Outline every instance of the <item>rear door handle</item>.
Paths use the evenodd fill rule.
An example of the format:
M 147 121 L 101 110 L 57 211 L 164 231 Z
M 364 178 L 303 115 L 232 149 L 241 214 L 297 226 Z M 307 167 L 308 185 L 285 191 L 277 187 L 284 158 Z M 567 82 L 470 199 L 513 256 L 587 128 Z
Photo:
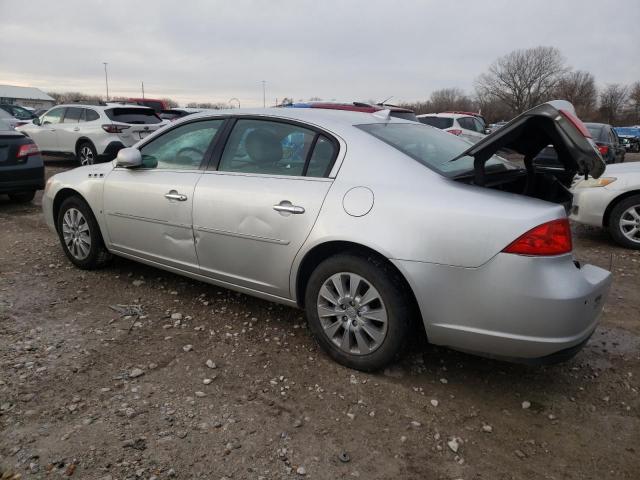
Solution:
M 176 190 L 171 190 L 171 191 L 165 194 L 164 197 L 170 200 L 185 201 L 186 201 L 188 197 L 186 195 L 178 193 Z
M 301 206 L 294 205 L 289 201 L 285 200 L 276 205 L 273 205 L 273 209 L 281 213 L 298 214 L 304 214 L 306 210 Z

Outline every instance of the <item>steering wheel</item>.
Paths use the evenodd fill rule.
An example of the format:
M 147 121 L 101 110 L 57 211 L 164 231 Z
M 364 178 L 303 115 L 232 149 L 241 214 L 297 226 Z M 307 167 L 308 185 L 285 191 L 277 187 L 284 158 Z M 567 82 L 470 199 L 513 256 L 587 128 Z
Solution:
M 201 151 L 194 147 L 183 147 L 183 148 L 179 150 L 176 154 L 176 156 L 180 156 L 187 153 L 188 152 L 193 152 L 201 156 L 205 153 Z

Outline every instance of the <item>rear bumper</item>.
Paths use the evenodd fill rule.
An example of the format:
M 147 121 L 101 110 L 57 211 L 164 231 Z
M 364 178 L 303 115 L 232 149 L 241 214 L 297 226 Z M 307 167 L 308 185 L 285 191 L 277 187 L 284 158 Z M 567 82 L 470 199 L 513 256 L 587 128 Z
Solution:
M 45 180 L 44 165 L 41 155 L 34 155 L 27 158 L 26 162 L 14 165 L 6 165 L 0 164 L 0 193 L 9 193 L 44 189 Z
M 609 271 L 588 264 L 578 269 L 570 255 L 536 258 L 501 253 L 479 268 L 464 268 L 397 260 L 393 261 L 409 281 L 418 301 L 428 338 L 431 343 L 483 355 L 530 363 L 560 358 L 564 350 L 570 356 L 576 353 L 594 331 L 611 283 Z

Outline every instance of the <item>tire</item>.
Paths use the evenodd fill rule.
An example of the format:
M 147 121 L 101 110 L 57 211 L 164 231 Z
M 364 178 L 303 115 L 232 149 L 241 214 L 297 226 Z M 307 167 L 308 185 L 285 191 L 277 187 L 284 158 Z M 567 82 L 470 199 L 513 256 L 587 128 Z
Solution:
M 77 145 L 76 153 L 76 157 L 79 162 L 81 166 L 92 165 L 97 163 L 97 152 L 94 146 L 90 141 L 84 141 Z
M 626 248 L 640 250 L 640 195 L 634 195 L 624 199 L 615 205 L 609 218 L 608 225 L 608 229 L 610 234 L 616 243 Z M 635 230 L 635 234 L 630 234 Z
M 103 267 L 112 257 L 106 249 L 96 220 L 88 204 L 81 197 L 73 196 L 64 200 L 60 208 L 56 222 L 56 226 L 62 247 L 66 255 L 73 264 L 82 269 L 94 269 Z
M 413 320 L 413 301 L 405 281 L 384 262 L 372 256 L 345 253 L 330 257 L 317 266 L 311 275 L 305 291 L 305 308 L 310 330 L 321 348 L 334 360 L 347 367 L 363 371 L 375 371 L 384 367 L 400 356 L 408 339 Z M 344 295 L 340 298 L 333 279 L 342 284 Z M 385 316 L 379 314 L 381 310 L 386 312 L 386 323 L 378 321 Z M 355 295 L 349 295 L 348 290 L 355 285 Z M 321 319 L 320 312 L 326 313 Z
M 24 203 L 31 202 L 35 196 L 36 192 L 35 189 L 31 191 L 20 192 L 12 193 L 8 194 L 10 200 L 16 203 Z

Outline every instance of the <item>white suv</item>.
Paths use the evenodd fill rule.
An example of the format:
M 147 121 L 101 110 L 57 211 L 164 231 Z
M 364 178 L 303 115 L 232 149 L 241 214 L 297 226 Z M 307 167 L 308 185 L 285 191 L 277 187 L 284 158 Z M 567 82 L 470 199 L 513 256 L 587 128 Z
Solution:
M 151 108 L 140 106 L 121 104 L 92 105 L 72 104 L 55 106 L 31 123 L 15 128 L 33 139 L 42 152 L 58 154 L 74 154 L 83 166 L 113 159 L 121 148 L 131 146 L 143 138 L 169 122 L 161 120 Z
M 444 130 L 461 137 L 473 143 L 475 143 L 486 136 L 486 127 L 481 119 L 475 116 L 468 114 L 446 112 L 442 113 L 437 113 L 417 115 L 418 120 L 422 123 Z

